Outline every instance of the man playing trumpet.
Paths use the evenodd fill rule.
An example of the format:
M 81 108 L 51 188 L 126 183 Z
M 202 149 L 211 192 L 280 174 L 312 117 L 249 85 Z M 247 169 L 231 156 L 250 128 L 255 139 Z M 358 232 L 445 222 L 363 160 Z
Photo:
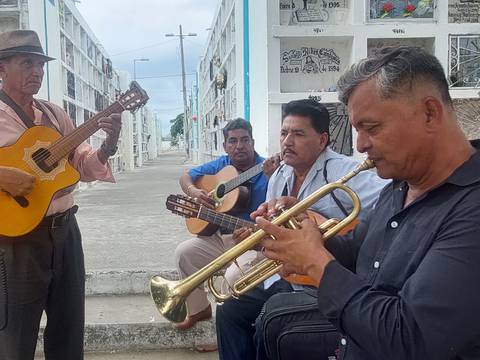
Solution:
M 284 271 L 307 274 L 318 283 L 318 309 L 310 317 L 321 316 L 331 321 L 341 333 L 339 359 L 371 360 L 380 359 L 440 360 L 445 359 L 480 359 L 480 284 L 477 277 L 480 272 L 480 162 L 479 143 L 469 143 L 458 125 L 444 72 L 438 59 L 419 48 L 404 47 L 389 50 L 355 64 L 341 78 L 338 85 L 341 100 L 347 104 L 350 121 L 358 133 L 357 148 L 375 162 L 380 177 L 396 179 L 382 191 L 375 209 L 349 236 L 331 238 L 325 242 L 314 223 L 304 217 L 301 230 L 290 230 L 276 226 L 261 217 L 257 218 L 258 225 L 277 240 L 265 238 L 262 243 L 266 257 L 284 262 Z M 258 317 L 256 326 L 259 358 L 277 358 L 272 354 L 265 354 L 265 343 L 274 344 L 280 329 L 270 332 L 263 322 L 264 317 Z M 291 206 L 296 200 L 288 197 L 268 203 L 271 210 L 281 205 Z M 266 214 L 265 210 L 254 215 Z

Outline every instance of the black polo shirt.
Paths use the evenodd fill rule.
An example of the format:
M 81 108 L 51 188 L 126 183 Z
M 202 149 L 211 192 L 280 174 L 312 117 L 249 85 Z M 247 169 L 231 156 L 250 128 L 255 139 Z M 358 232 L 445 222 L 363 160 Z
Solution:
M 383 190 L 376 207 L 365 222 L 359 225 L 352 236 L 331 238 L 326 244 L 337 260 L 328 264 L 319 288 L 318 301 L 320 309 L 345 336 L 341 340 L 340 359 L 369 360 L 405 360 L 480 359 L 480 150 L 455 171 L 445 182 L 403 208 L 404 201 L 408 188 L 406 182 L 394 181 Z

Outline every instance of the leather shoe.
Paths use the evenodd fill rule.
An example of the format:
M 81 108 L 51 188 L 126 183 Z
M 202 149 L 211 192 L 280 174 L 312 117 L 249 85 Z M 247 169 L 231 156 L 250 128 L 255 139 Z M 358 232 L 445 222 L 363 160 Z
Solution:
M 187 316 L 185 320 L 182 322 L 174 325 L 176 329 L 181 330 L 186 330 L 192 327 L 199 321 L 207 320 L 211 318 L 212 316 L 212 310 L 211 305 L 208 305 L 205 309 L 195 314 Z

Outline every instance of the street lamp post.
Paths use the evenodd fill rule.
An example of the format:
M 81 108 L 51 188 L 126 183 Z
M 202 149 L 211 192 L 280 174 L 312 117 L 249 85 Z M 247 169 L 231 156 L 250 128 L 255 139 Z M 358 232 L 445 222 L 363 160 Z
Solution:
M 180 41 L 181 60 L 182 74 L 182 85 L 184 108 L 184 117 L 183 122 L 185 145 L 185 149 L 187 157 L 188 158 L 190 154 L 189 149 L 190 145 L 189 140 L 189 131 L 187 117 L 187 102 L 186 87 L 185 64 L 184 57 L 183 38 L 187 36 L 198 36 L 194 33 L 183 34 L 182 29 L 182 25 L 179 25 L 179 34 L 172 34 L 174 33 L 165 34 L 166 37 L 175 37 L 173 36 L 179 37 Z
M 136 62 L 140 61 L 145 62 L 150 60 L 147 58 L 140 58 L 138 59 L 133 59 L 133 80 L 136 81 Z

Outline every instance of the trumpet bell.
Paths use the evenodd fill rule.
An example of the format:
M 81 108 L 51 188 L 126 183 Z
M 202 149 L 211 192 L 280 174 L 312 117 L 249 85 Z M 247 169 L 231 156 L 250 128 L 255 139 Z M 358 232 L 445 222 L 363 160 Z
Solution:
M 187 308 L 184 299 L 177 292 L 179 281 L 173 281 L 167 280 L 159 276 L 154 276 L 150 282 L 150 288 L 151 296 L 159 312 L 167 319 L 172 322 L 177 323 L 184 321 L 187 315 Z

